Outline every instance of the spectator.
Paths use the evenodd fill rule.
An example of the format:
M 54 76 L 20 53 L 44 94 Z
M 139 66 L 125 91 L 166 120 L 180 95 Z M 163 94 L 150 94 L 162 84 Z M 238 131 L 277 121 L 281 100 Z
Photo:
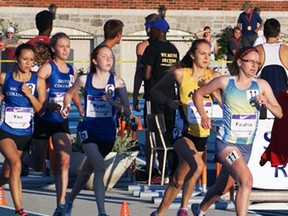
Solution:
M 145 18 L 145 29 L 146 33 L 149 38 L 137 44 L 136 49 L 136 54 L 137 58 L 136 65 L 136 70 L 134 78 L 133 100 L 133 106 L 134 110 L 139 111 L 140 111 L 140 106 L 138 98 L 139 91 L 142 83 L 144 71 L 146 66 L 142 64 L 141 61 L 142 56 L 146 48 L 152 41 L 152 39 L 150 35 L 151 27 L 150 29 L 150 24 L 154 19 L 161 17 L 157 14 L 152 13 L 146 17 Z M 145 139 L 146 143 L 145 144 L 145 149 L 146 161 L 150 161 L 150 144 L 148 139 Z M 149 166 L 146 166 L 146 171 L 147 177 L 148 179 L 149 170 Z M 146 88 L 145 87 L 149 81 L 144 81 L 144 89 Z M 145 137 L 148 137 L 148 131 L 145 131 Z M 146 99 L 145 94 L 144 95 L 143 99 Z M 144 116 L 144 118 L 144 123 L 146 120 Z
M 245 2 L 242 8 L 243 12 L 239 15 L 237 22 L 237 27 L 241 27 L 242 25 L 242 39 L 243 47 L 252 47 L 258 35 L 258 31 L 262 28 L 263 24 L 262 18 L 260 16 L 258 12 L 254 11 L 250 2 Z M 256 25 L 259 23 L 259 26 Z
M 7 28 L 5 35 L 2 36 L 0 40 L 1 40 L 7 43 L 5 45 L 5 50 L 2 51 L 2 55 L 1 59 L 4 60 L 9 60 L 12 62 L 2 62 L 2 66 L 1 71 L 4 72 L 12 72 L 14 68 L 15 65 L 14 60 L 15 51 L 18 46 L 23 43 L 20 39 L 19 36 L 15 35 L 14 28 L 10 26 L 10 27 Z
M 242 49 L 242 41 L 240 40 L 241 34 L 241 29 L 238 27 L 234 27 L 233 30 L 233 34 L 231 38 L 229 40 L 228 38 L 227 47 L 227 61 L 233 62 L 236 54 L 241 47 Z M 232 65 L 231 63 L 227 63 L 228 69 L 231 75 L 231 69 L 230 69 Z
M 288 61 L 287 57 L 288 53 L 288 47 L 278 42 L 278 37 L 280 36 L 281 28 L 280 22 L 276 18 L 272 18 L 265 21 L 264 28 L 264 35 L 267 41 L 265 44 L 259 45 L 255 47 L 258 51 L 260 56 L 259 62 L 261 63 L 261 67 L 257 74 L 257 76 L 261 78 L 266 80 L 270 85 L 273 91 L 275 97 L 277 97 L 280 91 L 285 91 L 288 87 Z
M 157 114 L 161 113 L 165 115 L 166 133 L 164 134 L 164 138 L 167 146 L 171 146 L 173 138 L 172 136 L 175 123 L 175 111 L 170 109 L 167 104 L 162 104 L 157 101 L 152 97 L 151 92 L 152 87 L 164 77 L 167 73 L 171 66 L 173 66 L 178 62 L 179 58 L 179 53 L 176 47 L 170 42 L 166 38 L 166 34 L 169 29 L 169 25 L 166 20 L 162 18 L 158 18 L 150 23 L 150 35 L 151 39 L 155 41 L 147 46 L 145 50 L 141 59 L 141 63 L 145 66 L 143 77 L 146 83 L 144 91 L 146 101 L 151 101 L 151 111 L 153 114 Z M 175 171 L 176 165 L 173 161 L 177 160 L 174 152 L 170 151 L 167 156 L 168 160 L 168 166 L 170 169 L 170 173 L 166 172 L 165 174 L 168 178 L 168 175 L 173 176 L 173 172 Z M 167 86 L 166 94 L 170 99 L 175 99 L 175 85 Z M 159 161 L 159 167 L 162 171 L 163 151 L 158 151 Z M 155 176 L 155 182 L 159 183 L 160 176 Z M 148 114 L 146 112 L 146 107 L 145 106 L 144 115 Z M 146 157 L 146 161 L 149 162 L 149 157 Z M 148 150 L 146 153 L 150 152 Z
M 264 35 L 259 35 L 254 42 L 253 47 L 254 47 L 260 44 L 266 43 L 266 39 Z M 260 15 L 261 11 L 259 7 L 255 7 L 254 10 L 256 12 Z
M 136 49 L 136 54 L 137 58 L 136 65 L 136 71 L 134 79 L 133 101 L 133 107 L 136 111 L 140 111 L 140 109 L 138 97 L 139 91 L 142 83 L 142 79 L 145 67 L 141 62 L 141 58 L 146 48 L 152 41 L 151 37 L 150 36 L 150 23 L 157 18 L 161 17 L 157 14 L 151 14 L 146 17 L 145 18 L 145 30 L 148 37 L 149 35 L 149 38 L 137 44 Z M 144 84 L 145 86 L 145 81 Z
M 216 56 L 218 52 L 218 48 L 217 39 L 211 36 L 211 28 L 209 26 L 205 26 L 203 30 L 204 31 L 197 32 L 196 34 L 196 38 L 199 39 L 203 39 L 207 40 L 210 44 L 211 49 L 210 62 L 208 65 L 208 67 L 212 70 L 213 70 L 219 66 L 215 63 L 216 57 L 214 56 Z
M 35 47 L 38 41 L 42 41 L 45 43 L 49 43 L 50 39 L 50 35 L 52 31 L 53 27 L 53 15 L 50 11 L 46 10 L 44 10 L 36 14 L 35 19 L 35 21 L 36 27 L 38 31 L 38 35 L 31 39 L 27 42 Z
M 264 35 L 267 41 L 265 44 L 259 45 L 255 47 L 260 52 L 260 63 L 262 63 L 262 66 L 258 74 L 259 77 L 265 79 L 270 85 L 276 98 L 277 95 L 277 99 L 283 110 L 287 110 L 287 104 L 288 99 L 287 95 L 288 69 L 288 62 L 287 57 L 288 51 L 288 47 L 278 42 L 278 37 L 280 36 L 281 28 L 280 22 L 276 18 L 266 19 L 264 26 Z M 287 122 L 288 117 L 287 112 L 283 112 L 283 119 L 275 119 L 274 122 L 271 134 L 271 139 L 269 145 L 261 157 L 260 165 L 263 166 L 268 160 L 271 161 L 271 166 L 275 167 L 279 165 L 286 164 L 287 160 L 287 132 L 286 128 Z
M 98 46 L 101 45 L 106 45 L 111 49 L 117 44 L 118 44 L 121 42 L 123 29 L 124 25 L 122 21 L 120 20 L 114 19 L 113 19 L 106 21 L 103 28 L 104 32 L 104 41 L 99 44 Z M 113 59 L 114 57 L 113 65 L 110 72 L 115 73 L 116 73 L 115 66 L 115 56 L 113 52 Z
M 35 61 L 34 65 L 32 69 L 33 72 L 37 72 L 41 66 L 52 58 L 52 55 L 50 47 L 48 44 L 50 40 L 50 35 L 52 31 L 53 27 L 53 15 L 50 11 L 46 10 L 44 10 L 38 13 L 37 13 L 35 17 L 35 21 L 36 27 L 38 31 L 38 35 L 28 41 L 27 43 L 33 45 L 35 48 Z

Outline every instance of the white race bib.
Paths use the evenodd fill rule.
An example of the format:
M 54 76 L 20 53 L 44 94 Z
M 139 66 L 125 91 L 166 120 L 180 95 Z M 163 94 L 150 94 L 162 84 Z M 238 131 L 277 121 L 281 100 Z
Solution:
M 31 116 L 31 112 L 32 112 L 31 108 L 13 107 L 7 107 L 5 110 L 5 121 L 11 128 L 20 129 L 26 129 L 30 127 Z
M 48 101 L 52 103 L 55 103 L 61 106 L 62 108 L 64 100 L 65 92 L 52 92 L 54 93 L 50 93 Z
M 99 118 L 108 117 L 112 117 L 112 106 L 108 101 L 104 101 L 100 99 L 97 97 L 91 95 L 87 95 L 87 105 L 86 116 L 88 117 Z
M 192 124 L 201 124 L 201 117 L 196 107 L 193 102 L 188 102 L 188 122 Z M 207 116 L 211 118 L 212 116 L 212 102 L 208 101 L 204 102 L 203 102 L 205 113 L 206 111 Z
M 257 118 L 256 114 L 232 114 L 231 119 L 231 129 L 233 132 L 233 136 L 240 137 L 247 137 L 251 135 L 254 131 L 256 126 Z

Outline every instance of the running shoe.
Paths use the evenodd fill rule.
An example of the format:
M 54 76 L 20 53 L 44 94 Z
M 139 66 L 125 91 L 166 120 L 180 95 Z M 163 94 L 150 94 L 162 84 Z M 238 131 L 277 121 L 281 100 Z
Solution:
M 157 174 L 158 175 L 154 175 L 151 179 L 151 184 L 161 184 L 161 176 Z
M 177 216 L 190 216 L 188 214 L 188 210 L 184 209 L 179 209 L 177 213 Z
M 58 205 L 53 214 L 53 216 L 65 216 L 65 205 L 63 204 L 59 204 L 61 205 Z
M 153 212 L 149 215 L 152 216 L 157 216 L 157 210 Z
M 199 212 L 200 206 L 198 203 L 195 203 L 191 205 L 191 209 L 194 216 L 199 216 Z
M 15 211 L 15 216 L 28 216 L 29 215 L 28 212 L 27 212 L 22 209 Z
M 73 203 L 69 202 L 66 202 L 65 205 L 65 216 L 71 216 L 72 214 Z

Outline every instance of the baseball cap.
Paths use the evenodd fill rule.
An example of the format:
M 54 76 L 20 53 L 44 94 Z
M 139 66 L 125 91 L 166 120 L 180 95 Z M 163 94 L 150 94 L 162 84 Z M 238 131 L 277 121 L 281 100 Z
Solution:
M 8 27 L 6 32 L 9 32 L 14 33 L 14 28 L 10 26 L 11 27 Z
M 242 10 L 245 11 L 253 6 L 251 4 L 250 2 L 245 2 L 243 5 Z
M 146 28 L 150 28 L 151 26 L 151 22 L 145 22 L 145 24 L 144 24 Z
M 161 31 L 166 33 L 167 31 L 168 33 L 169 27 L 170 29 L 169 25 L 165 19 L 161 18 L 158 18 L 156 19 L 150 23 L 149 24 L 150 26 L 149 27 L 155 28 Z

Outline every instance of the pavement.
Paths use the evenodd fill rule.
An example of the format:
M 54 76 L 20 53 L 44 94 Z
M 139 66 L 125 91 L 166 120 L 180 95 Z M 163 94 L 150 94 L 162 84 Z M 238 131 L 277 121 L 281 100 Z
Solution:
M 105 203 L 107 214 L 111 216 L 116 216 L 120 215 L 121 205 L 125 201 L 128 205 L 130 216 L 147 216 L 157 208 L 162 199 L 166 186 L 155 185 L 149 186 L 143 182 L 134 182 L 131 177 L 131 181 L 126 181 L 129 176 L 120 180 L 120 182 L 110 191 L 106 191 Z M 41 173 L 33 172 L 31 169 L 28 177 L 22 177 L 23 189 L 22 193 L 23 199 L 23 206 L 25 210 L 29 211 L 31 216 L 42 215 L 52 215 L 56 205 L 55 187 L 53 177 L 42 176 Z M 278 201 L 268 202 L 258 201 L 255 203 L 251 203 L 248 216 L 255 215 L 272 216 L 279 216 L 288 215 L 288 202 L 279 202 L 279 196 L 285 200 L 285 194 L 287 199 L 287 192 L 279 191 L 274 193 L 270 191 L 270 197 L 278 197 Z M 73 209 L 73 215 L 78 216 L 97 215 L 97 209 L 93 191 L 86 190 L 82 190 L 75 201 Z M 222 201 L 211 207 L 208 211 L 206 215 L 223 216 L 230 216 L 235 215 L 234 204 L 229 201 L 229 196 L 224 196 Z M 9 189 L 9 185 L 5 185 L 5 194 L 7 205 L 5 206 L 0 206 L 0 216 L 10 216 L 14 215 L 13 201 L 12 200 Z M 165 215 L 170 216 L 175 216 L 180 203 L 181 192 Z M 203 192 L 196 190 L 191 198 L 190 202 L 200 202 L 203 198 Z M 260 196 L 263 200 L 264 192 L 253 190 L 251 197 L 255 200 Z M 71 189 L 69 188 L 67 192 L 69 193 Z M 258 193 L 258 196 L 254 195 Z

